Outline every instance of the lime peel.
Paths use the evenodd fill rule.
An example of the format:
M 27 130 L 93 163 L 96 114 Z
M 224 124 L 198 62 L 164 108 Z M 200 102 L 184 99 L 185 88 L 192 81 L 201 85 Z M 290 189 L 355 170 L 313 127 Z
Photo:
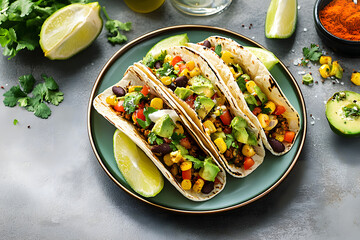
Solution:
M 186 45 L 189 41 L 189 39 L 186 33 L 185 33 L 183 34 L 182 34 L 171 36 L 160 41 L 153 46 L 148 52 L 145 57 L 147 57 L 150 55 L 151 55 L 155 58 L 161 54 L 161 51 L 165 50 L 168 48 L 175 46 L 181 46 Z
M 265 49 L 260 48 L 256 47 L 244 47 L 248 50 L 254 54 L 265 66 L 269 71 L 279 62 L 279 59 L 271 52 Z

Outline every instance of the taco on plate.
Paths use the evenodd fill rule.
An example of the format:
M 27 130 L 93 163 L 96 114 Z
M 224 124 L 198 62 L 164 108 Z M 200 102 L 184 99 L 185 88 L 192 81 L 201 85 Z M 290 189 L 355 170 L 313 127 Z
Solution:
M 123 79 L 97 96 L 93 102 L 94 108 L 111 123 L 123 132 L 138 145 L 176 189 L 186 197 L 191 200 L 196 201 L 204 201 L 212 198 L 222 191 L 226 183 L 226 174 L 222 167 L 218 164 L 210 151 L 198 140 L 186 119 L 181 115 L 182 113 L 177 110 L 164 98 L 160 88 L 155 85 L 141 70 L 134 66 L 130 66 L 126 72 Z
M 161 55 L 151 58 L 149 62 L 146 58 L 140 63 L 134 63 L 140 68 L 158 85 L 163 89 L 169 99 L 188 119 L 193 125 L 199 136 L 219 158 L 224 167 L 232 176 L 240 178 L 246 176 L 256 169 L 263 161 L 265 153 L 258 130 L 244 113 L 238 107 L 235 100 L 223 83 L 214 67 L 208 62 L 197 52 L 192 49 L 183 46 L 170 48 L 162 52 Z
M 214 65 L 240 108 L 260 130 L 260 135 L 265 146 L 273 155 L 282 155 L 286 153 L 291 149 L 300 129 L 300 117 L 295 109 L 288 100 L 276 81 L 258 58 L 248 50 L 231 39 L 217 36 L 213 36 L 197 44 L 189 44 L 188 46 L 202 53 L 210 63 Z

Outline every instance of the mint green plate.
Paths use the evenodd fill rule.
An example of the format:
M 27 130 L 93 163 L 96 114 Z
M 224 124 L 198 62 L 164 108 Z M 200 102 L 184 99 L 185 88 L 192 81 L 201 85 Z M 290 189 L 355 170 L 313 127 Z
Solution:
M 125 191 L 136 198 L 155 206 L 172 211 L 191 213 L 202 213 L 219 212 L 229 210 L 246 205 L 264 196 L 277 186 L 290 172 L 297 160 L 304 143 L 306 131 L 306 110 L 301 92 L 295 80 L 291 74 L 281 62 L 270 71 L 279 84 L 291 103 L 299 113 L 301 120 L 301 128 L 300 133 L 294 144 L 293 148 L 286 155 L 277 158 L 267 151 L 263 164 L 258 167 L 253 173 L 243 179 L 237 179 L 227 175 L 227 183 L 225 188 L 217 197 L 205 202 L 194 202 L 189 200 L 184 197 L 166 180 L 163 190 L 155 197 L 151 198 L 144 198 L 133 191 L 126 182 L 117 167 L 113 154 L 113 143 L 112 141 L 115 127 L 94 110 L 92 106 L 92 102 L 95 96 L 114 84 L 120 80 L 128 66 L 142 59 L 150 48 L 160 40 L 173 35 L 187 33 L 191 42 L 196 42 L 201 41 L 207 37 L 213 35 L 218 35 L 231 38 L 243 45 L 262 47 L 261 45 L 237 33 L 224 29 L 206 26 L 192 25 L 184 25 L 165 28 L 149 33 L 138 38 L 126 45 L 113 55 L 113 56 L 106 64 L 100 73 L 94 85 L 89 103 L 88 112 L 88 129 L 90 141 L 95 154 L 101 166 L 112 180 Z

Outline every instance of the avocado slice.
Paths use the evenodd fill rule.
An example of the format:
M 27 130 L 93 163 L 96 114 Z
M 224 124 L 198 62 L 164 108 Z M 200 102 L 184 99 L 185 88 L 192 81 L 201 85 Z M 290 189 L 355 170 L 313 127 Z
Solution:
M 218 138 L 222 138 L 225 139 L 226 137 L 225 133 L 221 131 L 222 132 L 216 132 L 211 134 L 211 138 L 213 141 Z
M 183 100 L 184 100 L 188 97 L 194 93 L 195 92 L 190 89 L 182 87 L 177 87 L 174 92 L 175 94 Z
M 152 128 L 152 132 L 161 137 L 170 138 L 172 135 L 174 131 L 176 126 L 172 119 L 170 118 L 169 114 L 165 114 L 167 115 L 164 115 L 156 121 L 154 127 Z
M 209 157 L 204 160 L 204 164 L 203 168 L 200 169 L 199 174 L 200 177 L 207 181 L 215 181 L 215 179 L 217 175 L 220 170 L 218 166 L 215 165 L 212 161 L 211 157 Z
M 326 116 L 328 121 L 331 128 L 335 133 L 343 136 L 352 137 L 356 137 L 360 136 L 360 94 L 355 92 L 349 91 L 341 91 L 336 93 L 326 102 Z
M 203 96 L 198 96 L 195 100 L 194 104 L 195 108 L 195 110 L 200 118 L 200 119 L 204 119 L 212 109 L 215 105 L 214 101 L 211 99 L 207 97 Z
M 246 128 L 248 125 L 245 119 L 242 118 L 238 116 L 235 116 L 231 122 L 232 131 L 234 136 L 237 141 L 242 143 L 247 144 L 249 136 L 249 135 L 247 132 Z
M 266 95 L 261 91 L 260 87 L 256 86 L 254 86 L 254 89 L 256 94 L 262 103 L 263 104 L 265 104 L 268 100 Z
M 248 105 L 254 105 L 258 106 L 257 100 L 256 100 L 255 96 L 250 94 L 249 92 L 245 92 L 244 95 L 245 101 L 246 101 Z
M 215 93 L 214 87 L 210 80 L 200 75 L 198 75 L 189 80 L 189 84 L 191 84 L 191 85 L 190 89 L 194 91 L 197 95 L 205 96 L 209 98 L 211 98 Z

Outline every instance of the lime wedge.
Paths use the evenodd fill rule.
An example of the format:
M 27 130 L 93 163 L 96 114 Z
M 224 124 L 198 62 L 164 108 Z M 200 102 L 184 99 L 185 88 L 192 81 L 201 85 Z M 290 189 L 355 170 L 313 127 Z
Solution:
M 265 34 L 267 38 L 287 38 L 291 36 L 295 30 L 296 26 L 297 16 L 297 0 L 272 0 L 269 6 L 266 18 L 265 29 Z
M 279 61 L 277 57 L 271 52 L 267 50 L 261 48 L 253 47 L 244 47 L 247 49 L 252 52 L 255 56 L 259 58 L 259 59 L 265 66 L 268 70 L 271 70 Z
M 114 134 L 113 139 L 114 154 L 117 165 L 124 178 L 134 191 L 145 197 L 152 197 L 158 194 L 162 190 L 164 183 L 163 176 L 157 168 L 150 159 L 146 156 L 142 150 L 138 148 L 134 142 L 128 137 L 124 133 L 117 129 Z
M 42 26 L 40 34 L 40 45 L 46 57 L 53 59 L 66 59 L 70 57 L 89 46 L 97 37 L 101 31 L 102 27 L 102 20 L 100 16 L 100 6 L 98 2 L 94 2 L 87 4 L 71 4 L 55 12 L 45 20 Z
M 155 44 L 148 52 L 145 57 L 148 57 L 149 55 L 153 55 L 151 56 L 156 57 L 160 55 L 161 53 L 161 51 L 173 46 L 182 46 L 189 42 L 189 39 L 186 33 L 185 34 L 175 35 L 164 39 Z

